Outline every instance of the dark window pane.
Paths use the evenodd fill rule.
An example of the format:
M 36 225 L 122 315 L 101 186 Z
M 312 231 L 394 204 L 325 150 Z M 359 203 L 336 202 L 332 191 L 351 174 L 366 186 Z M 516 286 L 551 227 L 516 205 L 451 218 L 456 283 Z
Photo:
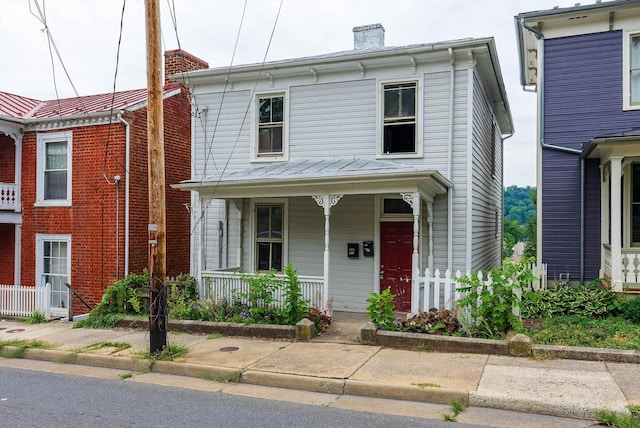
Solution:
M 632 207 L 632 242 L 636 243 L 640 242 L 640 205 L 634 204 Z
M 402 199 L 384 199 L 384 214 L 413 214 L 413 210 L 411 206 L 406 202 Z
M 393 118 L 399 116 L 399 90 L 396 89 L 392 90 L 384 90 L 384 118 Z
M 271 128 L 261 128 L 259 131 L 259 153 L 270 153 L 272 145 L 272 132 Z
M 269 238 L 270 214 L 269 205 L 257 205 L 256 207 L 256 211 L 257 235 L 258 238 Z
M 275 238 L 278 239 L 282 238 L 282 225 L 283 221 L 282 220 L 283 208 L 280 204 L 272 206 L 271 219 L 271 238 Z
M 45 173 L 44 196 L 45 199 L 67 199 L 67 171 L 50 171 Z
M 274 127 L 276 128 L 272 128 L 272 140 L 271 151 L 275 153 L 281 153 L 282 151 L 282 127 Z
M 415 88 L 404 88 L 401 92 L 401 98 L 402 108 L 400 112 L 400 116 L 404 117 L 411 116 L 415 116 Z
M 384 153 L 416 153 L 415 142 L 415 124 L 411 123 L 412 124 L 388 125 L 384 127 L 384 144 L 383 149 Z
M 266 242 L 258 242 L 257 245 L 258 261 L 257 259 L 258 270 L 270 270 L 270 243 Z
M 640 202 L 640 164 L 634 164 L 633 167 L 633 172 L 632 176 L 633 182 L 633 202 Z
M 272 243 L 271 253 L 272 252 L 271 268 L 275 269 L 278 271 L 282 271 L 282 243 Z
M 259 122 L 262 123 L 267 123 L 271 122 L 271 99 L 269 98 L 259 99 L 260 106 L 259 117 Z
M 274 97 L 276 98 L 272 98 L 272 122 L 282 122 L 283 120 L 283 97 Z

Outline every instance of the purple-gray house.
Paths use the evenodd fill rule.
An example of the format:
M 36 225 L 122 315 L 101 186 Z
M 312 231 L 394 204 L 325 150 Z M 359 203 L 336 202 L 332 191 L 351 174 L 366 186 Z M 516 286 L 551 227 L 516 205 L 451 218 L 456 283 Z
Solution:
M 519 54 L 520 76 L 523 89 L 537 93 L 538 117 L 537 152 L 537 204 L 538 233 L 537 261 L 548 264 L 549 279 L 565 279 L 568 273 L 570 280 L 584 283 L 599 277 L 609 280 L 614 291 L 631 291 L 640 287 L 640 0 L 620 0 L 616 1 L 601 1 L 591 4 L 522 13 L 515 17 Z

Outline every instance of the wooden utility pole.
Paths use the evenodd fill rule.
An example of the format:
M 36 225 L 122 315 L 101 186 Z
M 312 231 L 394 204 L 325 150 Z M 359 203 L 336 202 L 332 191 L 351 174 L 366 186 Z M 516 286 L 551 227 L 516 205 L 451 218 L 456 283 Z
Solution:
M 150 285 L 150 311 L 149 315 L 150 331 L 150 353 L 160 352 L 166 345 L 167 320 L 165 279 L 166 275 L 166 233 L 165 178 L 164 148 L 163 131 L 162 62 L 160 36 L 160 12 L 157 0 L 145 0 L 148 102 L 147 121 L 149 201 L 149 263 Z

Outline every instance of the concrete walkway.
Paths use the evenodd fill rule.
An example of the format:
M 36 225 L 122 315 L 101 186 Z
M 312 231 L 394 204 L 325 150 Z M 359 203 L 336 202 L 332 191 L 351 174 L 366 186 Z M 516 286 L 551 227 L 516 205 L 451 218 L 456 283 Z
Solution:
M 223 337 L 181 333 L 168 335 L 168 343 L 186 346 L 189 350 L 186 355 L 173 361 L 153 361 L 142 358 L 149 349 L 148 331 L 127 329 L 103 330 L 73 329 L 73 323 L 57 322 L 35 325 L 27 325 L 14 321 L 0 321 L 0 341 L 37 339 L 51 345 L 51 349 L 28 349 L 19 357 L 27 359 L 60 362 L 98 368 L 114 368 L 133 374 L 151 372 L 193 377 L 241 385 L 250 384 L 326 393 L 341 396 L 360 396 L 395 399 L 413 402 L 448 404 L 455 400 L 463 401 L 470 406 L 509 410 L 591 420 L 595 412 L 603 408 L 626 413 L 628 404 L 640 405 L 640 368 L 635 364 L 569 360 L 545 360 L 489 355 L 398 350 L 357 344 L 357 335 L 362 319 L 349 320 L 343 319 L 332 324 L 333 333 L 309 342 L 294 342 L 235 337 Z M 119 351 L 109 346 L 93 350 L 85 348 L 100 342 L 126 342 L 131 348 Z M 0 365 L 8 365 L 12 359 L 0 357 Z M 4 346 L 2 355 L 7 356 L 12 347 Z

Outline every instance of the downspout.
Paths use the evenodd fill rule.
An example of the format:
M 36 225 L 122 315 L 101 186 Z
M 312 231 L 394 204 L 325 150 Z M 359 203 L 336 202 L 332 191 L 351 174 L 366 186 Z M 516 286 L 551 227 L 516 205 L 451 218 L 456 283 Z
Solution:
M 584 271 L 585 257 L 584 253 L 585 241 L 585 234 L 584 230 L 585 224 L 584 201 L 584 159 L 582 156 L 582 150 L 563 147 L 544 143 L 544 119 L 543 115 L 544 111 L 544 72 L 539 72 L 539 83 L 537 89 L 540 101 L 538 106 L 539 130 L 540 147 L 543 149 L 553 150 L 569 154 L 580 156 L 580 284 L 584 283 Z M 519 18 L 518 22 L 521 27 L 535 34 L 537 39 L 541 40 L 539 54 L 539 70 L 544 70 L 544 43 L 545 39 L 544 34 L 540 31 L 531 27 L 524 22 L 524 18 Z M 523 90 L 527 92 L 537 92 L 533 90 L 527 89 L 523 78 L 521 82 Z M 519 45 L 521 56 L 524 59 L 521 42 Z
M 451 64 L 450 71 L 449 125 L 448 136 L 447 175 L 447 179 L 453 183 L 452 177 L 453 157 L 454 110 L 455 92 L 455 60 L 452 48 L 448 48 L 450 63 Z M 447 193 L 447 241 L 447 269 L 453 270 L 453 190 L 452 186 Z
M 124 124 L 125 128 L 125 148 L 126 152 L 125 169 L 125 179 L 126 183 L 125 188 L 125 244 L 124 267 L 124 277 L 129 274 L 129 251 L 130 217 L 130 125 L 122 116 L 124 112 L 120 112 L 117 116 L 118 121 Z

